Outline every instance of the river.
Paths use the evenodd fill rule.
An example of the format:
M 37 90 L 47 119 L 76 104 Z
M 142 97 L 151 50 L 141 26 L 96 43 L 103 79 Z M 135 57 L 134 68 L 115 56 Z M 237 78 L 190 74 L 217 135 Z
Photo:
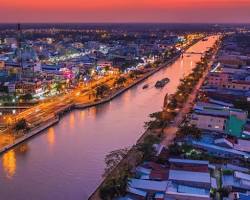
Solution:
M 106 154 L 111 151 L 116 149 L 133 146 L 144 131 L 144 122 L 148 120 L 148 115 L 153 112 L 160 111 L 162 107 L 165 94 L 167 93 L 171 94 L 175 92 L 181 78 L 188 74 L 195 65 L 196 62 L 200 60 L 201 55 L 197 54 L 192 54 L 178 59 L 171 65 L 159 71 L 144 81 L 113 100 L 109 103 L 83 110 L 76 110 L 64 116 L 58 124 L 52 127 L 28 141 L 5 153 L 0 158 L 0 200 L 86 200 L 89 195 L 93 192 L 100 182 L 104 167 L 104 159 Z M 214 44 L 216 37 L 210 36 L 207 41 L 201 41 L 196 44 L 186 51 L 190 52 L 202 52 L 206 50 Z M 171 81 L 162 89 L 157 89 L 154 87 L 155 81 L 168 77 Z M 142 86 L 149 83 L 149 88 L 143 90 Z

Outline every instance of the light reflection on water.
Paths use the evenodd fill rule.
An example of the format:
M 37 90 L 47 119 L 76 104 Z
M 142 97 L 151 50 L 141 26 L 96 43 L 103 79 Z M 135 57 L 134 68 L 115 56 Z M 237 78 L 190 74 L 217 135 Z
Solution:
M 101 176 L 104 168 L 104 158 L 107 153 L 115 149 L 127 147 L 134 144 L 144 131 L 143 125 L 150 113 L 158 111 L 162 108 L 164 99 L 166 93 L 170 94 L 175 92 L 181 78 L 189 73 L 196 63 L 200 60 L 200 55 L 192 55 L 189 57 L 185 56 L 179 59 L 169 67 L 161 70 L 141 83 L 126 92 L 109 103 L 83 110 L 77 110 L 64 116 L 58 124 L 25 143 L 27 149 L 23 152 L 17 150 L 19 147 L 9 151 L 0 157 L 0 199 L 9 200 L 25 200 L 29 199 L 40 200 L 85 200 L 88 196 L 96 187 L 101 180 Z M 199 43 L 192 47 L 190 51 L 199 52 L 207 47 L 212 45 L 212 37 L 209 41 Z M 154 85 L 156 81 L 166 77 L 170 78 L 170 82 L 162 89 L 155 89 Z M 143 84 L 149 84 L 149 88 L 142 90 Z
M 2 163 L 5 174 L 5 176 L 7 179 L 11 179 L 14 175 L 16 171 L 16 157 L 15 152 L 13 149 L 5 153 L 2 157 Z
M 53 127 L 50 127 L 48 130 L 47 136 L 48 140 L 48 142 L 52 147 L 55 143 L 55 132 Z

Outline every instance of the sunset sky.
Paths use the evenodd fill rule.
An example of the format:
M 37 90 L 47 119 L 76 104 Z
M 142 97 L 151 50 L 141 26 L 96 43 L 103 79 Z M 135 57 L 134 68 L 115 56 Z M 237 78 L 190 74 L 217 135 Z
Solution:
M 242 22 L 246 22 L 250 23 L 250 0 L 0 0 L 1 9 L 0 12 L 0 22 L 81 22 L 219 22 L 234 22 L 238 23 Z

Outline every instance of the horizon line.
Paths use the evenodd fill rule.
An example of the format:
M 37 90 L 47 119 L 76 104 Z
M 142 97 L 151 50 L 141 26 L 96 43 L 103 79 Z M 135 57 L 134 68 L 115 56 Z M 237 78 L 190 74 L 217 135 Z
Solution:
M 31 24 L 35 23 L 40 24 L 250 24 L 250 22 L 72 22 L 44 22 L 40 21 L 34 22 L 17 22 L 19 21 L 13 22 L 1 22 L 0 20 L 0 24 Z

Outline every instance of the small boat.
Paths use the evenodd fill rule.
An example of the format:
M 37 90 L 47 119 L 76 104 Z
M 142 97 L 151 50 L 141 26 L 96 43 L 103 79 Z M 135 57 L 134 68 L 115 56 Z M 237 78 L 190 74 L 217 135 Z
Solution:
M 158 88 L 162 88 L 163 87 L 170 81 L 169 78 L 165 78 L 161 80 L 156 82 L 155 87 Z
M 149 87 L 149 86 L 150 85 L 146 84 L 141 88 L 144 89 L 145 89 Z

